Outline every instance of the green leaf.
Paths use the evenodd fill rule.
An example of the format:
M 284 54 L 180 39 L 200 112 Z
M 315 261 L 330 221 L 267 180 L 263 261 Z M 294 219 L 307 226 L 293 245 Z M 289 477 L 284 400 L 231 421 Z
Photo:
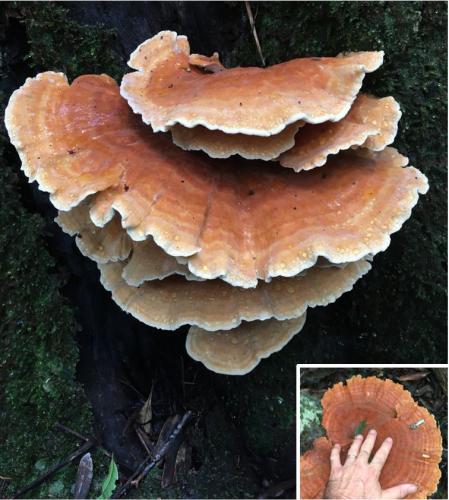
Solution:
M 98 500 L 103 500 L 111 498 L 112 494 L 116 487 L 116 482 L 118 478 L 118 469 L 113 457 L 112 456 L 107 476 L 103 483 L 100 497 L 98 497 Z
M 354 437 L 360 434 L 362 434 L 366 426 L 366 420 L 362 420 L 358 425 L 354 433 Z

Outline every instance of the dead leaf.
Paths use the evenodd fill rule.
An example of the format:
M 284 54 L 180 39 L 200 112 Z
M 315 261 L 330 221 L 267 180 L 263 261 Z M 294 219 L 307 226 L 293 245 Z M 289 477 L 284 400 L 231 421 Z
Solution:
M 80 461 L 75 481 L 74 496 L 73 498 L 78 499 L 86 499 L 90 488 L 93 476 L 93 464 L 90 452 L 85 454 L 83 455 Z
M 415 381 L 420 380 L 426 377 L 431 372 L 427 371 L 422 371 L 424 372 L 417 372 L 411 373 L 397 377 L 397 380 L 402 381 Z
M 150 434 L 152 429 L 151 425 L 152 415 L 152 403 L 153 385 L 152 385 L 149 396 L 143 406 L 139 412 L 137 416 L 137 423 L 141 425 L 146 434 Z

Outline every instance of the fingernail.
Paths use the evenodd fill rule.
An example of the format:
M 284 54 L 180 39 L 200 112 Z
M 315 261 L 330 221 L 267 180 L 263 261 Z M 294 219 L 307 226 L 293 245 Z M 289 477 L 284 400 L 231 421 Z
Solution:
M 372 435 L 376 433 L 377 432 L 373 429 L 372 429 L 368 432 Z
M 393 439 L 391 437 L 387 437 L 386 440 L 388 443 L 392 443 L 393 441 Z
M 355 437 L 355 439 L 358 439 L 363 438 L 363 435 L 361 434 L 357 434 Z
M 411 485 L 407 485 L 407 489 L 408 493 L 413 493 L 417 491 L 418 487 L 416 485 L 410 484 Z

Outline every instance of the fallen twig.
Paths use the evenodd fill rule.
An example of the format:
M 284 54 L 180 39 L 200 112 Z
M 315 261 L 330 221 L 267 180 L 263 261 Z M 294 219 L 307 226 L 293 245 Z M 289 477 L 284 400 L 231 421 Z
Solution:
M 72 435 L 85 442 L 93 442 L 97 441 L 93 438 L 89 437 L 87 437 L 72 429 L 58 422 L 56 425 L 57 428 L 62 431 Z M 105 455 L 109 458 L 111 458 L 112 454 L 104 448 L 100 446 L 98 446 L 98 450 L 99 450 Z
M 93 440 L 83 435 L 76 431 L 71 429 L 64 425 L 58 422 L 57 424 L 56 422 L 56 427 L 60 430 L 72 435 L 86 442 L 91 441 Z
M 73 452 L 60 462 L 56 464 L 47 471 L 41 476 L 37 479 L 31 483 L 14 494 L 13 498 L 19 498 L 42 484 L 55 474 L 58 471 L 86 453 L 92 449 L 95 445 L 94 441 L 89 440 L 82 445 L 79 449 Z
M 171 448 L 177 437 L 191 418 L 193 415 L 191 411 L 187 411 L 176 426 L 175 428 L 168 437 L 165 443 L 160 447 L 159 451 L 155 454 L 153 459 L 147 458 L 138 466 L 136 470 L 128 479 L 124 485 L 117 489 L 112 498 L 119 498 L 126 493 L 133 487 L 137 487 L 142 479 L 147 475 L 149 471 L 155 467 L 167 453 Z
M 140 427 L 136 426 L 134 428 L 136 434 L 149 457 L 151 455 L 151 451 L 148 445 L 147 440 L 148 438 L 146 437 L 147 435 Z
M 182 440 L 182 435 L 178 434 L 172 443 L 164 458 L 164 464 L 161 483 L 162 488 L 168 487 L 174 480 L 176 464 L 176 460 Z M 155 448 L 155 453 L 158 453 L 178 424 L 181 419 L 180 415 L 175 415 L 167 419 L 162 428 L 157 442 Z
M 265 66 L 265 59 L 263 55 L 261 47 L 257 33 L 254 19 L 249 1 L 245 1 L 245 5 L 247 13 L 251 27 L 252 32 L 256 45 L 258 52 L 262 62 L 262 65 Z

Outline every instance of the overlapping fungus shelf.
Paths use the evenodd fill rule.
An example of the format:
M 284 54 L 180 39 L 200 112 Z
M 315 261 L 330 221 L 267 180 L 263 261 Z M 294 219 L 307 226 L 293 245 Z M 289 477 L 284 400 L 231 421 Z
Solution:
M 393 141 L 401 111 L 394 99 L 358 94 L 365 74 L 378 68 L 384 59 L 382 52 L 361 52 L 333 57 L 296 59 L 268 68 L 224 68 L 216 54 L 210 57 L 191 53 L 187 38 L 165 31 L 138 46 L 128 64 L 138 71 L 125 75 L 120 88 L 108 75 L 83 75 L 69 84 L 63 73 L 45 72 L 29 79 L 12 95 L 4 117 L 9 135 L 19 153 L 25 175 L 50 194 L 50 200 L 60 212 L 57 221 L 65 232 L 75 236 L 81 252 L 98 263 L 102 283 L 120 307 L 148 325 L 172 331 L 185 323 L 192 326 L 187 339 L 187 352 L 211 369 L 223 373 L 243 374 L 254 368 L 260 360 L 283 347 L 304 325 L 306 308 L 326 305 L 345 293 L 370 269 L 373 256 L 388 247 L 391 234 L 400 229 L 420 195 L 428 190 L 427 179 L 393 148 L 385 147 Z

